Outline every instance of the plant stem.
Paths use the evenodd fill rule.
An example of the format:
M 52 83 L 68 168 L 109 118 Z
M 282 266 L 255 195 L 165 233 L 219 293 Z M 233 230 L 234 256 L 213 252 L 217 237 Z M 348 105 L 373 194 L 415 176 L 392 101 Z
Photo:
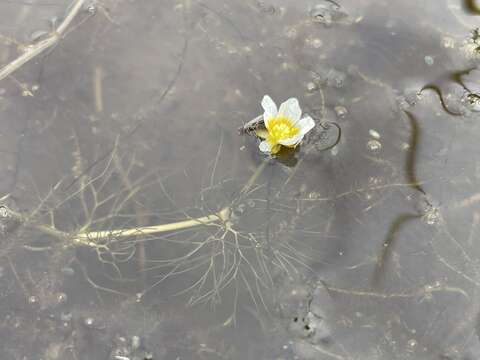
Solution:
M 31 223 L 29 219 L 21 214 L 10 209 L 7 209 L 7 214 L 17 221 L 21 224 L 37 230 L 45 234 L 49 235 L 58 239 L 59 240 L 65 240 L 71 237 L 68 233 L 62 231 L 52 226 L 44 224 L 39 224 Z
M 0 69 L 0 80 L 1 80 L 10 75 L 26 63 L 57 43 L 61 38 L 64 32 L 78 13 L 86 0 L 77 0 L 65 18 L 55 31 L 52 32 L 47 38 L 27 47 L 26 51 L 11 62 Z
M 228 221 L 230 214 L 229 208 L 225 208 L 217 213 L 202 217 L 172 223 L 157 225 L 124 229 L 117 229 L 101 231 L 95 231 L 80 233 L 76 234 L 73 239 L 76 242 L 89 245 L 84 241 L 93 241 L 93 242 L 107 238 L 114 237 L 114 238 L 135 236 L 149 234 L 153 234 L 178 230 L 207 224 L 218 221 Z
M 98 246 L 98 241 L 110 238 L 116 238 L 136 236 L 150 234 L 155 234 L 195 227 L 195 226 L 204 225 L 219 221 L 224 223 L 230 221 L 231 212 L 230 207 L 227 206 L 216 213 L 201 217 L 165 224 L 131 228 L 96 231 L 89 231 L 72 234 L 59 230 L 52 226 L 44 224 L 35 224 L 30 222 L 29 218 L 9 209 L 7 210 L 9 215 L 16 220 L 24 225 L 61 240 L 71 240 L 77 244 L 94 247 Z M 243 195 L 249 191 L 269 162 L 269 159 L 265 159 L 257 168 L 241 190 L 240 195 Z
M 93 246 L 96 241 L 105 239 L 110 237 L 115 238 L 135 236 L 150 234 L 156 234 L 166 232 L 179 230 L 207 224 L 218 221 L 227 222 L 230 218 L 230 208 L 227 206 L 218 212 L 207 216 L 172 223 L 157 225 L 122 229 L 118 229 L 99 231 L 94 231 L 78 233 L 73 237 L 73 241 L 81 244 Z M 241 190 L 240 194 L 243 195 L 249 191 L 269 162 L 269 159 L 265 159 L 257 168 Z

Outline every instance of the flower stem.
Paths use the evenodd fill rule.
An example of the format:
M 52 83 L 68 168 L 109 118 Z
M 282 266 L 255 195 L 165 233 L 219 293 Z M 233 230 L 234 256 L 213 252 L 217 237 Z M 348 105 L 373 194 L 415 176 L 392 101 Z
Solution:
M 93 242 L 107 238 L 114 237 L 114 238 L 135 236 L 160 233 L 179 230 L 207 224 L 218 221 L 228 221 L 230 214 L 228 206 L 217 213 L 202 217 L 172 223 L 157 225 L 124 229 L 117 229 L 101 231 L 95 231 L 79 233 L 74 236 L 73 241 L 88 245 L 90 240 Z

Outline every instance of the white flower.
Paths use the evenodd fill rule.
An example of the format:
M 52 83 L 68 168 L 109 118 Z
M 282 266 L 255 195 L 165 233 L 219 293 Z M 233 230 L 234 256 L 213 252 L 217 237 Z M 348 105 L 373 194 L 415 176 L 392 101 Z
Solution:
M 282 146 L 293 148 L 297 146 L 302 140 L 305 135 L 315 126 L 314 120 L 309 116 L 302 117 L 302 113 L 297 98 L 290 98 L 280 105 L 279 111 L 273 100 L 266 94 L 262 100 L 261 104 L 264 110 L 263 117 L 266 129 L 258 129 L 255 134 L 264 140 L 260 143 L 259 147 L 261 151 L 266 153 L 275 154 L 279 152 Z

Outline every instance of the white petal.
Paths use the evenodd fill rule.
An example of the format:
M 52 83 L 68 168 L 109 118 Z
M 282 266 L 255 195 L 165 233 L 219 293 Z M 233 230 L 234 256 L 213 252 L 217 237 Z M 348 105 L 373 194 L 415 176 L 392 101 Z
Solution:
M 300 120 L 302 113 L 299 104 L 298 100 L 295 98 L 290 98 L 280 105 L 280 110 L 279 108 L 278 115 L 284 116 L 288 118 L 295 124 Z
M 260 151 L 267 153 L 270 153 L 271 151 L 271 147 L 268 141 L 265 140 L 260 143 L 259 146 Z
M 310 131 L 311 130 L 312 130 L 315 125 L 315 121 L 309 116 L 306 116 L 300 120 L 299 121 L 297 124 L 300 130 L 300 134 L 301 133 L 304 135 Z
M 303 138 L 304 136 L 305 135 L 300 132 L 299 133 L 292 137 L 287 139 L 279 140 L 278 142 L 283 145 L 286 146 L 293 146 L 297 145 Z
M 262 100 L 261 104 L 264 110 L 264 114 L 263 117 L 265 124 L 266 127 L 268 123 L 268 122 L 271 118 L 275 118 L 277 115 L 277 107 L 274 101 L 273 101 L 269 95 L 265 95 Z

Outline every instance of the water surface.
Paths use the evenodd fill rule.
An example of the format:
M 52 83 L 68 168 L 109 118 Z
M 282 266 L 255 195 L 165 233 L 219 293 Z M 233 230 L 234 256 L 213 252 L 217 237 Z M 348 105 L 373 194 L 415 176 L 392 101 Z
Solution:
M 86 2 L 60 42 L 0 81 L 0 216 L 0 342 L 3 359 L 463 359 L 477 359 L 480 351 L 478 323 L 479 251 L 480 114 L 480 47 L 478 2 L 455 0 L 404 1 L 359 0 L 273 1 L 171 0 L 119 1 Z M 270 159 L 259 152 L 257 138 L 239 133 L 238 128 L 261 113 L 260 100 L 267 93 L 279 103 L 296 96 L 304 111 L 314 117 L 318 126 L 289 157 Z M 25 46 L 46 38 L 71 9 L 69 1 L 12 1 L 0 1 L 0 63 L 4 66 L 24 51 Z M 141 228 L 198 219 L 204 224 L 148 234 Z M 79 234 L 106 232 L 79 242 Z M 130 237 L 112 230 L 137 229 Z

